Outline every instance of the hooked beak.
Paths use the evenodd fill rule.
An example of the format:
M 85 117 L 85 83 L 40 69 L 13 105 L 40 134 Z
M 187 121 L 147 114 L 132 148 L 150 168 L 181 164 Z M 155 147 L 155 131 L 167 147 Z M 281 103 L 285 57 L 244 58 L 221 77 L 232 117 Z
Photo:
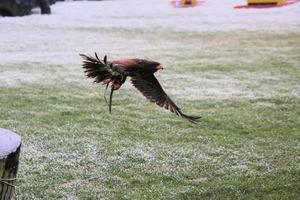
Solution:
M 161 64 L 156 67 L 158 69 L 156 70 L 162 69 L 163 70 L 164 69 L 162 65 Z

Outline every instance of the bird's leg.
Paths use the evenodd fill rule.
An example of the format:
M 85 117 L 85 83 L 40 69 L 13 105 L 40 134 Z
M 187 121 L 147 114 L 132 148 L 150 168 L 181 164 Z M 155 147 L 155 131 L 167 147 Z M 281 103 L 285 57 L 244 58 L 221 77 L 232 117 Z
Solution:
M 106 98 L 107 89 L 109 85 L 109 81 L 106 85 L 105 91 L 104 94 L 104 98 L 106 103 L 108 104 L 108 102 Z
M 110 96 L 109 103 L 109 111 L 111 115 L 111 112 L 112 100 L 114 88 L 112 83 L 111 88 Z
M 112 100 L 114 88 L 114 85 L 116 81 L 116 77 L 112 77 L 111 82 L 112 82 L 111 87 L 111 89 L 109 101 L 109 113 L 111 114 Z
M 127 76 L 122 74 L 121 75 L 121 84 L 123 84 L 126 80 Z

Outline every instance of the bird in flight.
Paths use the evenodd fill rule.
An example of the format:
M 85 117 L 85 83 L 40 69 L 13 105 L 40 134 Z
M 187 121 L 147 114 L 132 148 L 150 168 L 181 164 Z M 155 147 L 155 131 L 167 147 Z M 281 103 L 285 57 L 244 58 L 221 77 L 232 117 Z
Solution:
M 111 114 L 112 99 L 114 90 L 118 90 L 126 80 L 128 76 L 131 78 L 131 82 L 147 99 L 156 104 L 194 123 L 198 121 L 202 117 L 191 116 L 184 114 L 180 109 L 170 98 L 165 92 L 158 81 L 154 75 L 155 72 L 163 68 L 161 64 L 157 62 L 143 59 L 124 59 L 111 61 L 107 61 L 107 56 L 105 55 L 103 60 L 99 59 L 95 52 L 95 57 L 83 54 L 79 54 L 84 60 L 82 66 L 87 77 L 94 79 L 94 83 L 103 83 L 106 87 L 104 95 L 105 100 L 107 103 L 106 96 L 106 92 L 109 85 L 111 84 L 111 89 L 109 101 L 109 111 Z

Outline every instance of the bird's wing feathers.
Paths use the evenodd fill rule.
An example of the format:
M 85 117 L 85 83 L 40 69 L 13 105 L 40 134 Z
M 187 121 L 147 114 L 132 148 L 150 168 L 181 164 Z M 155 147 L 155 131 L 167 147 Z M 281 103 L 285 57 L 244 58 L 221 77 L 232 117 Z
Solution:
M 142 75 L 140 74 L 132 77 L 131 81 L 134 86 L 148 99 L 152 102 L 155 103 L 160 106 L 165 108 L 165 109 L 169 110 L 177 115 L 181 116 L 191 121 L 192 122 L 196 122 L 200 117 L 189 116 L 184 114 L 180 109 L 169 97 L 164 91 L 158 81 L 153 74 L 149 73 Z
M 96 58 L 82 54 L 79 55 L 84 59 L 83 64 L 84 71 L 87 77 L 95 79 L 94 80 L 94 82 L 99 83 L 106 79 L 108 79 L 111 75 L 107 69 L 106 64 L 105 66 L 104 61 L 99 60 L 99 59 L 95 53 Z

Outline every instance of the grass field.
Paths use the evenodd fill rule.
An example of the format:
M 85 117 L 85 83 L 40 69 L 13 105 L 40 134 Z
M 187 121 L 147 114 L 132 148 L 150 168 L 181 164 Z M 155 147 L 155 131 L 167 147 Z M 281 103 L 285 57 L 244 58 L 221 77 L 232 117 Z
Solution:
M 300 27 L 285 31 L 249 30 L 203 31 L 135 28 L 60 27 L 24 25 L 18 26 L 6 22 L 6 30 L 11 30 L 11 35 L 0 39 L 1 62 L 0 67 L 0 127 L 15 131 L 22 136 L 23 143 L 18 178 L 17 195 L 19 199 L 284 199 L 299 199 L 300 191 Z M 108 54 L 109 58 L 130 57 L 138 57 L 158 60 L 165 66 L 165 70 L 158 72 L 157 76 L 166 91 L 182 109 L 186 113 L 203 116 L 199 124 L 192 124 L 150 103 L 127 82 L 120 91 L 115 93 L 112 115 L 108 114 L 108 108 L 103 99 L 104 88 L 94 84 L 85 78 L 80 66 L 81 60 L 77 53 L 93 53 L 95 50 L 100 55 Z M 42 33 L 38 35 L 28 35 L 29 39 L 22 37 L 22 31 Z

